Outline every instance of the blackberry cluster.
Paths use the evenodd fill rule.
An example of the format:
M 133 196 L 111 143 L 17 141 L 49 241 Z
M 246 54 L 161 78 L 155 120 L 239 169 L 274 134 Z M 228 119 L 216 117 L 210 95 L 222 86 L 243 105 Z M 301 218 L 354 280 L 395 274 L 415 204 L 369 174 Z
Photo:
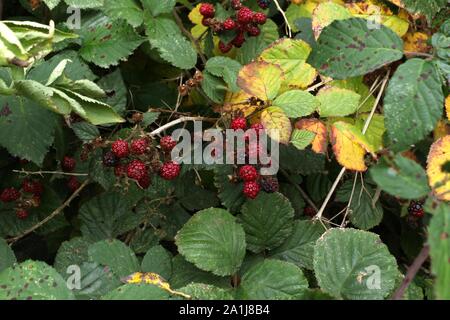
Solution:
M 29 215 L 29 210 L 33 208 L 38 208 L 41 204 L 41 198 L 44 191 L 44 187 L 41 182 L 37 180 L 26 179 L 22 181 L 20 189 L 12 187 L 4 189 L 0 192 L 0 201 L 6 203 L 14 203 L 15 211 L 17 218 L 21 220 L 27 219 Z
M 160 159 L 160 153 L 156 147 L 152 145 L 151 141 L 148 137 L 136 138 L 130 142 L 120 139 L 113 142 L 110 149 L 104 153 L 103 160 L 104 167 L 114 168 L 114 174 L 119 180 L 126 179 L 130 179 L 135 181 L 140 188 L 145 189 L 151 187 L 151 176 L 158 173 L 163 179 L 172 180 L 178 177 L 182 167 L 177 163 L 170 161 L 162 163 Z M 177 143 L 171 136 L 165 136 L 160 141 L 160 147 L 164 157 L 168 156 Z
M 243 5 L 241 0 L 231 0 L 231 7 L 235 12 L 232 16 L 222 20 L 215 18 L 215 10 L 214 5 L 207 3 L 202 3 L 200 7 L 200 12 L 203 17 L 202 23 L 203 25 L 211 28 L 213 32 L 219 35 L 232 32 L 231 41 L 225 43 L 222 39 L 219 43 L 219 48 L 222 53 L 227 53 L 234 47 L 240 48 L 246 40 L 246 37 L 255 37 L 260 35 L 261 31 L 260 26 L 265 24 L 267 20 L 267 16 L 261 12 L 256 12 Z M 261 8 L 264 9 L 268 8 L 269 1 L 265 0 L 266 1 L 259 0 L 258 3 Z

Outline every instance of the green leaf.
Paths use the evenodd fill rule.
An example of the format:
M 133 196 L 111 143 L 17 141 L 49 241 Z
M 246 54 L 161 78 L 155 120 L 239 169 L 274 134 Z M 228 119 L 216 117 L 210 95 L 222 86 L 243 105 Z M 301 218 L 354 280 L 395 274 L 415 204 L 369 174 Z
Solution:
M 145 284 L 138 284 L 140 285 L 132 284 L 128 284 L 118 288 L 106 295 L 101 299 L 106 300 L 169 300 L 169 294 L 165 291 L 157 286 Z
M 406 7 L 408 11 L 425 15 L 430 22 L 435 15 L 448 4 L 447 0 L 429 0 L 425 1 L 417 0 L 402 0 L 402 2 Z
M 142 24 L 144 19 L 142 10 L 135 0 L 123 0 L 119 1 L 113 0 L 104 0 L 102 10 L 106 15 L 112 19 L 117 20 L 124 20 L 134 27 L 138 27 Z
M 201 86 L 206 95 L 214 102 L 217 103 L 222 103 L 224 99 L 226 92 L 226 87 L 224 82 L 219 78 L 212 75 L 208 72 L 204 72 L 203 75 L 204 79 L 202 81 Z
M 98 15 L 83 23 L 80 33 L 82 40 L 82 46 L 79 52 L 82 58 L 103 68 L 118 65 L 120 61 L 124 60 L 142 43 L 144 39 L 136 33 L 132 26 L 123 21 L 118 21 L 112 22 L 106 16 Z
M 219 191 L 218 196 L 220 199 L 223 206 L 233 213 L 239 212 L 243 203 L 245 202 L 245 198 L 242 193 L 243 182 L 235 183 L 229 178 L 233 176 L 233 166 L 219 166 L 213 170 L 215 171 L 214 179 L 214 183 L 216 187 Z
M 79 122 L 72 124 L 72 128 L 75 134 L 81 141 L 86 142 L 90 142 L 94 140 L 100 136 L 100 133 L 97 127 L 87 122 Z
M 142 272 L 152 272 L 157 274 L 161 276 L 165 279 L 170 279 L 172 274 L 172 257 L 170 253 L 165 249 L 160 245 L 152 247 L 148 250 L 143 259 L 142 264 Z
M 120 69 L 117 70 L 107 75 L 99 80 L 98 85 L 107 93 L 107 98 L 102 101 L 111 106 L 118 114 L 123 114 L 126 109 L 127 105 L 127 99 L 128 93 L 127 88 L 123 79 Z
M 419 199 L 426 196 L 430 191 L 427 176 L 425 170 L 420 165 L 413 161 L 398 154 L 394 159 L 393 166 L 390 166 L 384 161 L 375 166 L 370 169 L 370 173 L 372 178 L 382 190 L 392 195 L 405 199 Z
M 308 62 L 325 75 L 337 79 L 344 79 L 367 74 L 385 65 L 403 58 L 403 44 L 401 39 L 389 28 L 382 26 L 378 29 L 369 29 L 367 20 L 359 18 L 352 18 L 344 20 L 337 20 L 332 23 L 323 30 L 313 51 Z
M 242 67 L 240 63 L 232 59 L 225 57 L 213 57 L 207 61 L 205 68 L 209 73 L 217 77 L 222 77 L 229 87 L 233 92 L 237 92 L 240 90 L 237 84 L 237 77 L 239 72 Z
M 373 203 L 375 192 L 371 186 L 367 184 L 363 186 L 360 179 L 358 178 L 354 187 L 354 180 L 348 180 L 341 186 L 336 195 L 336 200 L 340 202 L 346 202 L 350 201 L 351 195 L 353 190 L 353 195 L 351 203 L 349 204 L 350 210 L 350 222 L 359 229 L 368 230 L 380 224 L 383 218 L 383 210 L 380 202 Z
M 14 253 L 5 240 L 0 238 L 0 273 L 4 270 L 8 268 L 13 266 L 17 261 Z
M 245 255 L 245 234 L 243 229 L 240 225 L 236 223 L 235 218 L 228 211 L 221 209 L 211 208 L 199 212 L 192 217 L 179 232 L 176 237 L 176 242 L 179 251 L 188 261 L 193 263 L 201 269 L 222 276 L 234 274 L 240 266 Z
M 60 0 L 43 0 L 43 2 L 47 5 L 50 10 L 52 10 L 62 1 Z
M 64 0 L 66 3 L 68 5 L 75 8 L 87 9 L 88 8 L 97 8 L 103 6 L 105 0 Z
M 42 262 L 28 260 L 16 266 L 7 269 L 0 273 L 0 300 L 70 300 L 74 298 L 72 292 L 68 289 L 64 280 L 53 268 Z
M 308 282 L 300 268 L 290 263 L 282 261 L 268 259 L 254 266 L 247 271 L 242 278 L 238 294 L 239 299 L 260 300 L 287 300 L 300 298 L 306 291 L 308 287 Z
M 450 293 L 448 284 L 450 283 L 450 225 L 450 208 L 448 204 L 441 204 L 439 208 L 434 215 L 430 223 L 429 230 L 429 239 L 431 262 L 433 274 L 436 276 L 435 292 L 438 299 L 450 300 Z
M 54 264 L 54 268 L 65 278 L 69 276 L 66 272 L 68 267 L 72 265 L 76 265 L 81 266 L 83 262 L 88 261 L 89 258 L 88 253 L 88 249 L 91 242 L 81 237 L 77 237 L 67 241 L 63 242 L 59 248 L 56 256 Z
M 255 253 L 273 249 L 281 245 L 292 232 L 294 211 L 288 199 L 278 193 L 262 193 L 254 200 L 249 200 L 243 205 L 240 219 L 246 234 L 247 249 Z
M 435 128 L 438 121 L 442 116 L 442 111 L 444 103 L 444 98 L 441 79 L 433 63 L 420 59 L 411 59 L 399 67 L 390 81 L 386 93 L 384 100 L 384 110 L 386 127 L 388 134 L 394 145 L 395 149 L 402 150 L 407 149 L 411 145 L 422 140 Z
M 350 115 L 354 113 L 358 110 L 360 102 L 361 96 L 353 91 L 336 87 L 328 87 L 319 91 L 316 98 L 319 102 L 319 112 L 321 117 L 341 117 Z
M 358 111 L 359 112 L 369 112 L 372 110 L 375 103 L 375 97 L 370 93 L 369 88 L 365 85 L 363 81 L 363 77 L 354 77 L 356 78 L 351 78 L 343 80 L 335 80 L 329 83 L 330 87 L 335 87 L 343 89 L 347 89 L 352 91 L 360 95 L 361 99 L 360 103 L 362 104 Z
M 208 284 L 223 288 L 226 288 L 230 286 L 229 277 L 220 277 L 212 274 L 212 273 L 203 271 L 199 269 L 192 264 L 186 261 L 181 255 L 177 255 L 172 259 L 173 273 L 170 282 L 173 289 L 177 289 L 185 286 L 191 283 L 199 283 Z
M 230 292 L 221 288 L 216 287 L 212 285 L 197 283 L 192 283 L 178 290 L 190 296 L 195 300 L 232 300 L 234 299 Z
M 303 150 L 311 144 L 316 136 L 314 132 L 306 130 L 302 130 L 294 129 L 294 130 L 291 137 L 291 141 L 290 141 L 297 149 L 302 150 Z
M 106 294 L 110 292 L 118 287 L 122 284 L 118 277 L 108 268 L 98 264 L 94 262 L 85 262 L 80 265 L 80 273 L 81 277 L 80 282 L 80 289 L 74 289 L 73 291 L 77 299 L 97 299 Z
M 274 100 L 273 105 L 278 107 L 282 109 L 286 114 L 290 118 L 296 118 L 308 116 L 315 112 L 319 106 L 319 101 L 313 95 L 308 92 L 300 90 L 291 90 L 284 93 L 279 96 Z
M 97 241 L 107 239 L 112 239 L 130 230 L 139 225 L 141 217 L 130 210 L 128 200 L 121 195 L 116 193 L 105 193 L 91 199 L 83 204 L 80 209 L 81 231 L 84 237 L 93 241 Z
M 120 278 L 126 277 L 140 270 L 139 262 L 131 249 L 122 242 L 118 240 L 105 240 L 93 244 L 89 246 L 88 252 L 90 260 L 111 268 L 114 274 Z
M 176 3 L 176 0 L 141 0 L 142 3 L 145 9 L 150 11 L 153 16 L 157 16 L 164 13 L 170 13 L 173 9 Z
M 43 160 L 54 140 L 54 134 L 57 123 L 55 114 L 40 107 L 28 99 L 8 97 L 0 97 L 0 109 L 6 115 L 0 117 L 0 144 L 8 150 L 13 155 L 28 160 L 32 161 L 38 165 L 42 164 Z
M 313 261 L 314 247 L 316 242 L 325 231 L 325 229 L 320 223 L 305 220 L 305 221 L 295 221 L 292 235 L 279 247 L 271 253 L 271 258 L 278 259 L 293 263 L 299 267 L 313 270 Z
M 388 248 L 381 241 L 378 235 L 364 231 L 352 229 L 332 229 L 328 231 L 317 241 L 314 253 L 314 271 L 320 287 L 324 291 L 338 298 L 357 300 L 362 300 L 383 299 L 394 289 L 396 278 L 398 274 L 397 264 L 395 259 L 389 252 Z

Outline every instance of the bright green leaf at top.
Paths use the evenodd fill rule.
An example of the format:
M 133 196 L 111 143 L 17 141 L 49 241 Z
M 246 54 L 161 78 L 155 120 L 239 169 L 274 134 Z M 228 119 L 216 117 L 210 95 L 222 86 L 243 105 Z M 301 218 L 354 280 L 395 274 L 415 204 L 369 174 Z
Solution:
M 380 300 L 386 298 L 394 288 L 398 272 L 396 260 L 390 253 L 386 245 L 382 243 L 378 235 L 364 231 L 352 229 L 337 229 L 328 230 L 316 243 L 314 254 L 314 269 L 320 288 L 324 291 L 338 298 L 356 300 Z
M 450 300 L 450 289 L 449 291 L 450 276 L 450 205 L 442 203 L 430 222 L 429 233 L 429 237 L 430 251 L 432 270 L 436 277 L 436 285 L 435 289 L 438 299 Z
M 174 7 L 176 3 L 176 0 L 141 0 L 142 3 L 144 7 L 144 9 L 149 10 L 153 16 L 157 16 L 164 13 L 170 13 Z
M 315 80 L 318 72 L 306 62 L 311 51 L 310 46 L 302 40 L 297 40 L 285 38 L 272 44 L 272 45 L 261 53 L 260 60 L 279 65 L 285 74 L 285 78 L 283 82 L 283 91 L 289 88 L 298 88 L 303 89 L 307 87 Z
M 396 33 L 383 25 L 378 29 L 369 29 L 367 20 L 359 18 L 350 18 L 352 19 L 340 20 L 335 21 L 323 30 L 313 51 L 308 62 L 318 70 L 322 74 L 337 79 L 345 79 L 351 77 L 364 75 L 392 62 L 399 60 L 403 57 L 403 43 Z
M 178 233 L 176 237 L 176 242 L 179 252 L 190 262 L 194 264 L 201 269 L 222 276 L 234 274 L 239 268 L 244 258 L 246 246 L 244 230 L 241 225 L 236 223 L 236 218 L 231 215 L 228 211 L 222 209 L 212 208 L 197 212 L 183 227 Z
M 239 73 L 237 83 L 241 89 L 250 95 L 265 101 L 274 99 L 278 95 L 284 76 L 283 70 L 277 65 L 261 61 L 253 62 L 243 67 Z
M 274 100 L 273 105 L 278 107 L 282 109 L 286 114 L 290 118 L 296 118 L 308 116 L 315 112 L 320 104 L 316 97 L 308 92 L 300 90 L 291 90 L 284 93 L 279 96 Z
M 319 112 L 321 117 L 341 117 L 353 114 L 358 110 L 361 96 L 353 91 L 347 89 L 343 89 L 335 87 L 327 87 L 319 91 L 316 97 L 320 104 L 319 107 Z
M 430 191 L 427 176 L 425 170 L 416 162 L 407 158 L 397 155 L 394 159 L 393 165 L 389 166 L 384 160 L 369 170 L 372 178 L 382 190 L 392 195 L 405 199 L 419 199 L 426 196 Z

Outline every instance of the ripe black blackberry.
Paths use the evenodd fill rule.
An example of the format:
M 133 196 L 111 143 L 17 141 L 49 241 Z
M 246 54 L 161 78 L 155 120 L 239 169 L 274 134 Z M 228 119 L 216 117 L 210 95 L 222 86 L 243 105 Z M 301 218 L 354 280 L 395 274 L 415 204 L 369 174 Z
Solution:
M 115 167 L 118 163 L 118 159 L 113 152 L 108 152 L 104 154 L 103 159 L 103 165 L 106 167 Z
M 278 192 L 279 190 L 279 183 L 277 178 L 273 176 L 263 176 L 260 181 L 260 184 L 262 188 L 265 192 L 270 193 Z

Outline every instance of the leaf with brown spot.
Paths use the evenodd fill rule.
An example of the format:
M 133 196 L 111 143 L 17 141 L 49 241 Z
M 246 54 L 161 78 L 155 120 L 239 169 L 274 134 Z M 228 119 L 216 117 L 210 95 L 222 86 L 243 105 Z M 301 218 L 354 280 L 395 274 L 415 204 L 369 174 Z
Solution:
M 450 134 L 445 137 L 440 139 L 433 144 L 430 150 L 428 158 L 427 173 L 429 180 L 429 184 L 438 199 L 446 201 L 450 201 L 450 173 L 444 170 L 443 166 L 450 162 Z
M 324 28 L 336 20 L 341 20 L 346 19 L 352 17 L 352 15 L 349 10 L 342 6 L 338 4 L 331 2 L 325 2 L 318 5 L 313 12 L 312 21 L 312 26 L 315 38 L 317 39 Z
M 428 44 L 429 36 L 426 34 L 422 32 L 409 32 L 403 37 L 404 41 L 404 51 L 407 52 L 414 52 L 425 53 L 429 52 L 431 48 Z
M 265 101 L 274 99 L 278 94 L 284 77 L 283 70 L 277 65 L 261 61 L 253 62 L 245 66 L 240 70 L 237 81 L 238 86 L 249 95 L 253 96 Z
M 316 134 L 316 135 L 312 143 L 312 150 L 317 153 L 325 154 L 327 151 L 328 142 L 327 135 L 327 129 L 324 123 L 317 119 L 312 118 L 310 119 L 302 119 L 298 121 L 295 125 L 296 128 L 300 130 L 307 130 L 312 132 Z

